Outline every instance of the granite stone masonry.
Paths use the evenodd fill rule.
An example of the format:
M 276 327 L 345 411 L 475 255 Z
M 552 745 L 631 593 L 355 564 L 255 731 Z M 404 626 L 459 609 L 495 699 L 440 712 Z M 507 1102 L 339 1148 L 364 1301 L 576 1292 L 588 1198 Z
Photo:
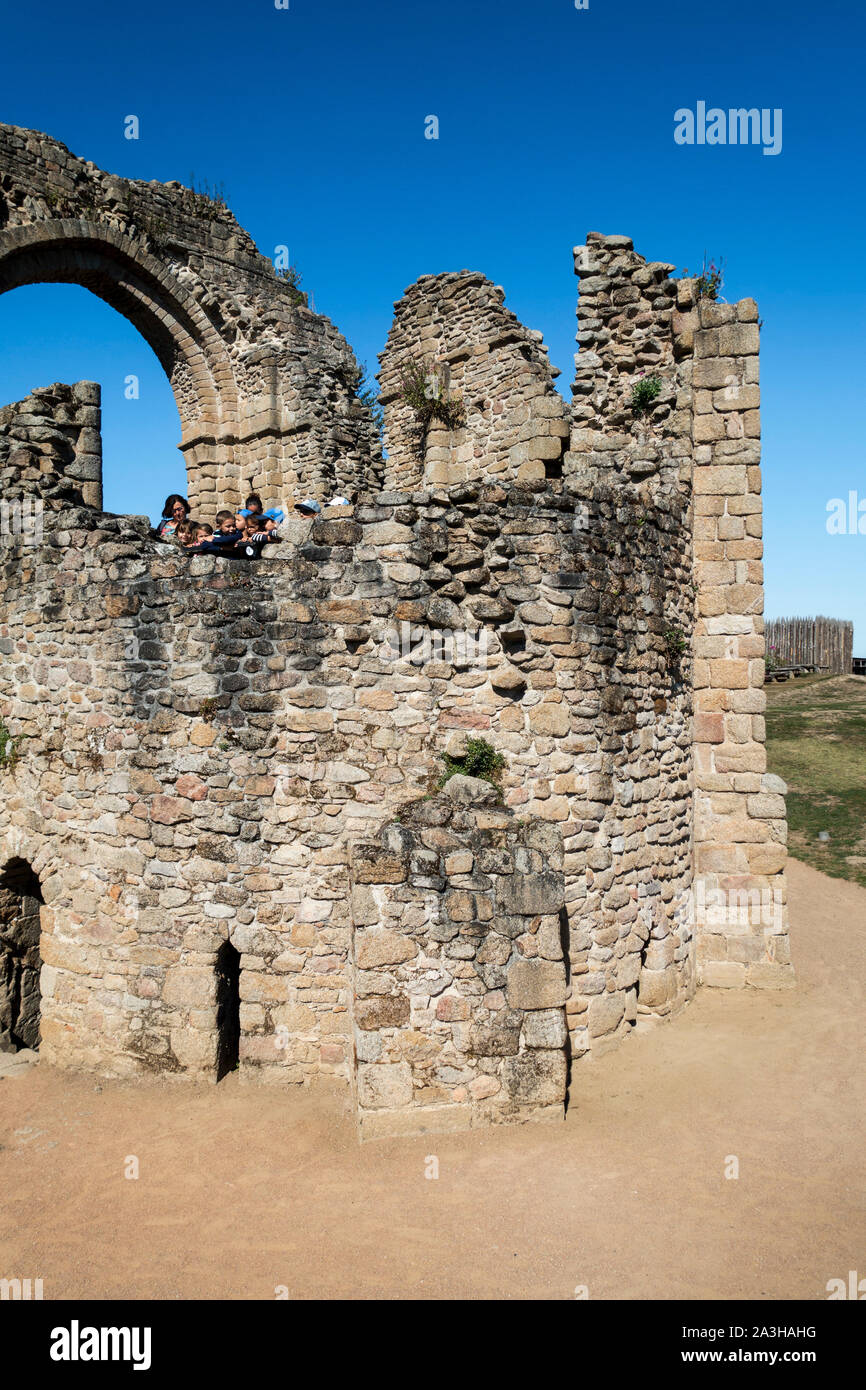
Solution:
M 791 984 L 784 888 L 785 786 L 766 772 L 763 742 L 763 649 L 756 306 L 701 299 L 700 286 L 636 255 L 628 238 L 591 234 L 575 256 L 581 284 L 574 407 L 558 396 L 543 344 L 504 308 L 502 291 L 474 272 L 423 278 L 401 298 L 380 366 L 388 456 L 383 465 L 342 338 L 302 306 L 273 307 L 283 291 L 231 216 L 218 208 L 199 226 L 182 189 L 112 181 L 41 135 L 0 127 L 0 285 L 90 275 L 93 237 L 118 240 L 98 253 L 127 277 L 112 300 L 145 330 L 137 290 L 148 284 L 167 324 L 187 283 L 186 332 L 163 360 L 189 410 L 184 445 L 193 497 L 230 502 L 247 477 L 276 478 L 327 500 L 333 485 L 357 500 L 290 523 L 262 560 L 188 554 L 156 537 L 147 519 L 101 512 L 98 386 L 51 386 L 0 412 L 0 483 L 4 497 L 42 502 L 42 534 L 0 537 L 0 1046 L 38 1045 L 49 1062 L 116 1076 L 214 1079 L 237 1068 L 242 1084 L 328 1085 L 353 1100 L 362 1138 L 557 1118 L 580 1101 L 580 1070 L 635 1029 L 675 1015 L 697 988 Z M 268 344 L 282 409 L 306 412 L 304 429 L 258 419 L 244 343 Z M 460 423 L 423 422 L 404 381 L 418 372 L 461 406 Z M 482 740 L 504 760 L 494 783 L 471 775 L 473 740 Z M 647 410 L 634 410 L 632 389 L 645 369 L 661 383 Z M 63 230 L 57 198 L 81 213 Z M 160 224 L 130 221 L 132 205 Z

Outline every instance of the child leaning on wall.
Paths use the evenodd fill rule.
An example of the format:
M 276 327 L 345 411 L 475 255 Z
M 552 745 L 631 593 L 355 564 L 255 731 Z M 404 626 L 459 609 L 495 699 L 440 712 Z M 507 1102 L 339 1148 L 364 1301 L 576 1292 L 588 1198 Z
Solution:
M 246 517 L 252 515 L 264 518 L 266 523 L 273 523 L 263 525 L 258 529 L 267 530 L 274 530 L 278 524 L 284 520 L 284 514 L 281 508 L 274 507 L 264 510 L 261 497 L 258 493 L 251 492 L 246 500 L 244 508 L 240 509 L 239 515 Z

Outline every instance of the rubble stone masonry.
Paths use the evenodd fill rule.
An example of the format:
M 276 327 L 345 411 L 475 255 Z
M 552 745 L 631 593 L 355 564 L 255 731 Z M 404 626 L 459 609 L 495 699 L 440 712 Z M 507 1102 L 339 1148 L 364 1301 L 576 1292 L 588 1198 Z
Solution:
M 502 291 L 474 272 L 423 278 L 401 298 L 380 366 L 388 456 L 384 465 L 351 381 L 353 357 L 330 324 L 293 305 L 269 318 L 278 287 L 231 216 L 218 211 L 194 235 L 178 189 L 113 181 L 36 134 L 0 126 L 0 289 L 50 269 L 52 279 L 91 275 L 82 222 L 116 248 L 127 278 L 112 300 L 145 330 L 150 321 L 135 296 L 145 281 L 178 316 L 185 283 L 188 343 L 164 359 L 188 411 L 184 444 L 193 498 L 229 503 L 248 477 L 300 487 L 324 503 L 316 519 L 293 519 L 260 561 L 191 555 L 156 539 L 147 519 L 101 513 L 97 386 L 52 386 L 0 412 L 2 496 L 42 502 L 41 534 L 4 534 L 0 551 L 0 719 L 16 743 L 0 769 L 0 869 L 5 918 L 16 923 L 15 884 L 28 883 L 26 921 L 40 914 L 40 1049 L 50 1062 L 129 1077 L 148 1073 L 215 1080 L 224 1039 L 226 941 L 239 953 L 240 1081 L 334 1086 L 353 1098 L 362 1137 L 557 1117 L 580 1097 L 580 1069 L 639 1025 L 676 1014 L 697 986 L 789 984 L 784 888 L 784 788 L 764 766 L 757 308 L 698 299 L 696 281 L 670 279 L 671 266 L 643 261 L 626 238 L 591 235 L 575 255 L 581 286 L 574 409 L 558 396 L 544 346 L 504 308 Z M 400 386 L 408 365 L 421 365 L 464 405 L 460 425 L 422 430 Z M 308 426 L 259 422 L 249 349 L 267 340 L 283 409 L 293 397 Z M 459 773 L 440 786 L 446 752 L 460 769 L 470 738 L 483 738 L 505 759 L 498 785 Z M 645 414 L 632 410 L 632 387 L 642 369 L 658 374 L 662 390 Z M 730 908 L 769 892 L 772 921 Z M 138 197 L 161 225 L 145 234 L 129 209 Z M 358 496 L 354 507 L 326 507 L 334 486 Z M 83 213 L 64 229 L 55 198 Z

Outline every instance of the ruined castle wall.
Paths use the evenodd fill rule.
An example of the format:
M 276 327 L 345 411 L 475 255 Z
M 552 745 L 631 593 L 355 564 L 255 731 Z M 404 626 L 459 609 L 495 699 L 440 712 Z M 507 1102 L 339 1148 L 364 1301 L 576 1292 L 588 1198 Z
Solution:
M 453 493 L 383 494 L 376 505 L 358 509 L 365 539 L 377 544 L 364 568 L 344 570 L 344 583 L 365 576 L 339 610 L 352 624 L 353 653 L 343 658 L 380 728 L 372 729 L 367 714 L 351 761 L 361 757 L 364 743 L 383 750 L 394 766 L 393 803 L 400 811 L 441 776 L 441 752 L 460 756 L 469 736 L 483 737 L 505 756 L 502 784 L 505 803 L 517 813 L 557 825 L 564 841 L 565 892 L 570 944 L 569 1016 L 574 1057 L 628 1031 L 637 1015 L 637 980 L 644 966 L 644 1009 L 667 1011 L 694 987 L 687 905 L 691 878 L 688 693 L 671 660 L 665 634 L 672 625 L 684 631 L 690 616 L 688 536 L 681 513 L 636 497 L 629 504 L 599 495 L 576 526 L 572 498 L 491 486 Z
M 34 391 L 26 400 L 0 408 L 0 496 L 8 503 L 27 497 L 47 498 L 56 495 L 101 510 L 102 490 L 101 391 L 97 383 L 82 381 L 73 386 L 57 384 Z
M 496 465 L 504 479 L 502 488 L 462 486 L 466 427 L 428 435 L 425 478 L 440 464 L 461 521 L 444 520 L 450 543 L 445 549 L 439 519 L 432 517 L 432 565 L 423 573 L 436 590 L 426 621 L 487 630 L 490 678 L 466 681 L 465 711 L 448 712 L 441 721 L 466 720 L 507 751 L 517 776 L 505 792 L 508 803 L 560 824 L 565 846 L 565 874 L 570 950 L 569 1013 L 571 1054 L 576 1058 L 624 1036 L 642 1012 L 669 1012 L 694 989 L 694 957 L 690 919 L 691 861 L 690 683 L 681 652 L 693 623 L 688 500 L 680 488 L 680 470 L 689 459 L 687 404 L 668 391 L 656 414 L 670 420 L 662 447 L 645 428 L 632 434 L 621 397 L 637 361 L 655 364 L 667 350 L 652 329 L 662 304 L 669 324 L 676 291 L 665 265 L 648 268 L 624 237 L 601 249 L 604 259 L 626 264 L 647 290 L 632 286 L 601 306 L 598 262 L 580 333 L 599 348 L 591 389 L 580 396 L 578 424 L 568 442 L 551 372 L 537 340 L 501 308 L 501 292 L 477 276 L 423 277 L 398 303 L 380 374 L 393 476 L 421 477 L 413 440 L 414 413 L 398 391 L 405 361 L 445 362 L 450 352 L 471 366 L 473 386 L 468 395 L 451 374 L 452 394 L 494 401 L 500 434 Z M 476 417 L 466 418 L 486 479 L 493 453 Z M 625 324 L 636 334 L 639 346 L 626 349 Z
M 171 547 L 146 540 L 146 527 L 68 508 L 41 547 L 5 546 L 0 711 L 10 730 L 25 737 L 17 766 L 3 774 L 4 812 L 2 859 L 22 858 L 32 865 L 44 890 L 42 1043 L 49 1060 L 127 1075 L 146 1070 L 215 1074 L 215 952 L 228 937 L 241 953 L 241 1074 L 295 1082 L 350 1074 L 345 966 L 349 945 L 345 878 L 334 864 L 333 802 L 322 804 L 295 771 L 315 737 L 319 755 L 328 747 L 311 717 L 321 696 L 306 685 L 305 663 L 316 664 L 315 635 L 296 640 L 315 615 L 295 598 L 316 568 L 288 557 L 274 583 L 243 565 L 208 557 L 192 559 Z
M 732 987 L 746 984 L 776 987 L 792 984 L 784 870 L 787 830 L 783 780 L 766 771 L 764 664 L 765 651 L 760 443 L 759 332 L 757 304 L 748 298 L 732 305 L 694 302 L 693 288 L 686 281 L 682 289 L 683 315 L 693 336 L 695 568 L 698 608 L 695 632 L 695 859 L 702 925 L 698 946 L 699 976 L 704 984 Z
M 647 480 L 654 494 L 690 482 L 691 446 L 691 391 L 687 369 L 675 361 L 672 322 L 678 284 L 670 278 L 671 264 L 647 261 L 633 250 L 631 238 L 590 233 L 585 245 L 575 247 L 575 271 L 580 283 L 571 442 L 563 464 L 567 485 L 581 495 L 599 481 L 618 487 Z M 661 391 L 648 414 L 635 413 L 632 407 L 632 388 L 642 375 L 661 378 Z
M 569 433 L 565 404 L 552 383 L 559 372 L 550 366 L 540 333 L 528 330 L 504 304 L 504 291 L 477 273 L 467 272 L 421 277 L 395 306 L 395 316 L 380 363 L 380 398 L 386 409 L 386 488 L 402 490 L 419 487 L 508 480 L 544 483 L 545 478 L 559 476 Z M 455 429 L 444 428 L 441 418 L 434 417 L 426 434 L 419 426 L 418 411 L 405 398 L 405 377 L 414 366 L 429 395 L 461 405 L 462 423 Z
M 278 275 L 221 201 L 172 182 L 165 184 L 117 178 L 72 155 L 62 144 L 36 132 L 0 124 L 0 292 L 39 281 L 68 281 L 92 290 L 131 321 L 153 347 L 170 380 L 180 416 L 189 495 L 194 506 L 238 505 L 251 483 L 277 500 L 291 500 L 299 491 L 326 501 L 337 491 L 350 494 L 378 480 L 381 459 L 378 439 L 369 410 L 358 401 L 359 366 L 343 337 Z
M 656 690 L 668 689 L 656 613 L 668 570 L 650 571 L 675 551 L 675 518 L 633 516 L 633 537 L 644 558 L 596 544 L 603 530 L 623 527 L 613 509 L 593 528 L 577 531 L 567 498 L 469 489 L 458 508 L 448 494 L 384 495 L 376 506 L 326 514 L 275 558 L 248 567 L 146 540 L 146 524 L 68 508 L 55 518 L 42 548 L 5 551 L 2 712 L 14 733 L 26 733 L 25 755 L 9 778 L 5 853 L 26 858 L 43 880 L 47 910 L 44 1046 L 53 1058 L 128 1072 L 150 1067 L 213 1074 L 216 951 L 227 936 L 242 953 L 241 1075 L 273 1080 L 352 1079 L 352 934 L 369 924 L 354 920 L 349 902 L 349 845 L 381 831 L 436 783 L 446 747 L 459 754 L 467 733 L 481 733 L 505 755 L 504 805 L 520 817 L 558 827 L 568 853 L 564 895 L 571 920 L 571 1041 L 577 1056 L 595 1039 L 626 1030 L 634 1018 L 637 966 L 649 932 L 648 908 L 676 905 L 682 806 L 670 800 L 676 774 L 653 778 L 654 763 L 683 756 L 672 731 L 665 739 L 646 727 Z M 640 902 L 635 839 L 650 814 L 664 859 L 646 904 Z M 444 1103 L 464 1070 L 443 1064 L 430 1081 Z M 507 999 L 485 990 L 492 1029 L 509 1017 Z M 436 647 L 441 633 L 471 635 L 466 649 Z M 468 563 L 498 575 L 497 586 L 469 576 Z M 526 931 L 514 951 L 532 960 L 532 931 Z M 612 696 L 604 691 L 609 667 L 622 688 Z M 602 937 L 577 930 L 591 920 Z M 625 854 L 620 876 L 610 856 Z
M 241 955 L 240 1079 L 303 1084 L 325 1081 L 352 1089 L 364 1134 L 395 1133 L 561 1113 L 569 1064 L 617 1044 L 640 1019 L 678 1010 L 696 984 L 785 983 L 787 931 L 714 919 L 708 895 L 784 888 L 784 800 L 764 764 L 756 327 L 754 306 L 695 303 L 695 283 L 668 280 L 669 265 L 646 265 L 626 239 L 591 236 L 576 257 L 583 284 L 573 428 L 567 441 L 545 354 L 481 276 L 426 277 L 403 297 L 382 363 L 391 485 L 309 521 L 291 518 L 283 542 L 255 563 L 190 554 L 151 538 L 146 519 L 109 517 L 85 506 L 66 425 L 86 444 L 88 384 L 33 393 L 39 409 L 0 415 L 0 468 L 5 482 L 44 501 L 44 535 L 3 537 L 0 716 L 22 742 L 16 766 L 0 771 L 4 803 L 0 863 L 27 862 L 42 885 L 43 1045 L 50 1060 L 111 1071 L 215 1074 L 218 950 L 229 939 Z M 398 373 L 422 349 L 452 364 L 451 391 L 492 406 L 429 436 L 422 466 Z M 460 760 L 476 735 L 501 754 L 500 799 L 454 780 L 440 791 L 444 753 Z M 631 408 L 635 375 L 657 370 L 663 387 L 645 413 Z
M 633 251 L 630 239 L 592 233 L 575 252 L 575 269 L 581 282 L 572 439 L 563 465 L 567 489 L 588 496 L 599 481 L 609 481 L 616 495 L 627 495 L 630 480 L 640 480 L 654 499 L 678 497 L 691 515 L 694 624 L 682 629 L 693 637 L 684 667 L 694 692 L 694 811 L 693 854 L 696 874 L 691 906 L 698 938 L 699 978 L 706 984 L 784 984 L 790 981 L 784 876 L 786 829 L 782 782 L 766 773 L 763 712 L 765 708 L 757 307 L 752 299 L 725 306 L 700 297 L 697 279 L 669 280 L 667 263 L 647 263 Z M 632 408 L 632 391 L 641 374 L 658 374 L 662 389 L 645 414 Z
M 357 843 L 352 852 L 352 913 L 356 924 L 354 977 L 358 1115 L 362 1137 L 452 1129 L 513 1119 L 562 1118 L 567 1082 L 562 849 L 557 825 L 520 819 L 497 802 L 493 788 L 455 776 L 440 796 L 414 803 L 402 819 L 387 826 L 378 841 Z

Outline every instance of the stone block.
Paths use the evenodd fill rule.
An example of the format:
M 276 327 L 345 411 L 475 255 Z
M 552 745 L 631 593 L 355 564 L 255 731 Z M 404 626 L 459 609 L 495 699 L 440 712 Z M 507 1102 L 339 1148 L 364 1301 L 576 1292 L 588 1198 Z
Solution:
M 718 329 L 718 354 L 724 356 L 741 356 L 759 353 L 759 330 L 756 323 L 736 323 L 723 326 Z
M 216 1032 L 208 1033 L 186 1028 L 177 1028 L 170 1031 L 170 1044 L 172 1053 L 182 1068 L 192 1071 L 210 1071 L 215 1068 L 217 1043 Z
M 359 1135 L 362 1142 L 400 1137 L 405 1138 L 430 1134 L 458 1132 L 468 1130 L 472 1123 L 472 1107 L 468 1104 L 442 1104 L 438 1105 L 411 1105 L 398 1110 L 384 1109 L 372 1109 L 359 1116 Z
M 214 1003 L 216 996 L 216 976 L 213 970 L 190 966 L 181 966 L 166 972 L 162 995 L 164 1004 L 171 1008 L 194 1009 L 206 1008 Z
M 524 1045 L 529 1048 L 560 1049 L 564 1047 L 567 1039 L 567 1030 L 564 1012 L 560 1008 L 527 1013 L 524 1018 L 522 1034 Z
M 410 960 L 418 954 L 418 946 L 412 938 L 401 933 L 382 928 L 367 928 L 356 932 L 356 964 L 361 969 L 375 969 L 383 965 L 396 964 Z
M 532 874 L 513 874 L 503 876 L 496 885 L 496 904 L 498 911 L 507 915 L 516 914 L 535 915 L 558 913 L 564 902 L 564 882 L 557 874 L 550 872 Z
M 511 1100 L 518 1105 L 545 1105 L 563 1101 L 566 1093 L 567 1079 L 567 1063 L 564 1051 L 556 1050 L 531 1049 L 516 1057 L 505 1058 L 501 1074 L 503 1088 Z
M 746 985 L 746 965 L 740 962 L 718 961 L 705 961 L 701 968 L 701 983 L 709 987 L 741 988 Z
M 540 1010 L 561 1007 L 566 1001 L 566 978 L 564 963 L 537 959 L 517 960 L 508 970 L 506 986 L 506 995 L 509 1007 L 528 1010 Z
M 645 969 L 641 970 L 638 993 L 638 1003 L 652 1009 L 658 1008 L 676 998 L 677 988 L 677 972 L 672 968 L 659 970 Z
M 519 1027 L 498 1027 L 494 1024 L 473 1026 L 470 1031 L 469 1053 L 475 1056 L 513 1056 L 519 1052 L 520 1032 Z
M 444 994 L 438 998 L 436 1006 L 436 1018 L 441 1021 L 448 1022 L 460 1022 L 467 1021 L 470 1016 L 470 1007 L 469 1000 L 461 996 Z
M 380 914 L 371 889 L 365 884 L 357 884 L 351 889 L 350 900 L 350 907 L 352 920 L 356 927 L 370 926 L 378 923 Z
M 408 1022 L 410 1014 L 410 1001 L 406 995 L 375 995 L 370 997 L 355 1000 L 354 1009 L 354 1016 L 357 1027 L 363 1030 L 378 1030 L 384 1028 L 399 1027 Z
M 625 1012 L 625 994 L 621 991 L 594 996 L 590 999 L 587 1012 L 587 1025 L 590 1037 L 595 1038 L 613 1032 L 622 1020 Z
M 558 703 L 544 702 L 532 707 L 529 712 L 529 723 L 531 731 L 536 735 L 560 737 L 568 733 L 570 726 L 569 708 L 565 703 Z
M 411 1104 L 413 1091 L 411 1070 L 407 1062 L 393 1063 L 363 1063 L 358 1066 L 358 1104 L 365 1109 L 394 1109 Z

